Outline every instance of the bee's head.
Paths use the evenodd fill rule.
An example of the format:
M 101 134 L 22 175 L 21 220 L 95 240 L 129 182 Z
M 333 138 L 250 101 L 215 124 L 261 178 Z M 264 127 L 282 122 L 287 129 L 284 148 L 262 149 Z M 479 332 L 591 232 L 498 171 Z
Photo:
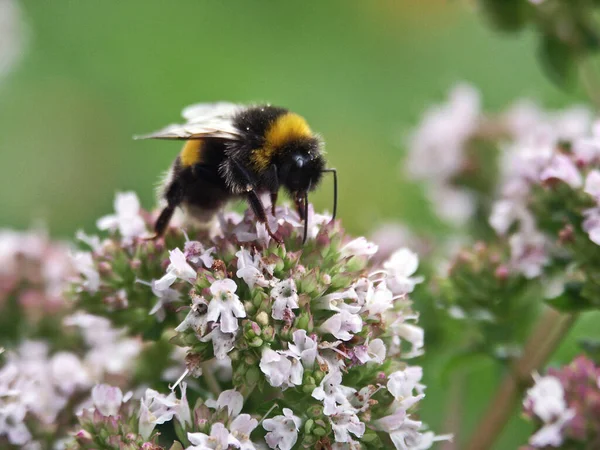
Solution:
M 296 140 L 287 144 L 280 166 L 280 183 L 292 194 L 300 193 L 305 194 L 316 187 L 321 179 L 323 170 L 325 166 L 325 162 L 320 149 L 320 142 L 314 138 Z

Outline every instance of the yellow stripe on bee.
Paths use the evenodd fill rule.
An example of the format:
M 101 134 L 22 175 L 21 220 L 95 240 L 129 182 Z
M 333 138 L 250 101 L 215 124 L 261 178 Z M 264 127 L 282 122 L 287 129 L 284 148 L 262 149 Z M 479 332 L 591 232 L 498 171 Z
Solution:
M 268 168 L 276 151 L 284 145 L 296 139 L 312 137 L 312 133 L 310 128 L 304 118 L 294 113 L 289 112 L 280 116 L 270 125 L 265 134 L 265 144 L 263 148 L 253 150 L 251 158 L 257 169 L 264 169 Z
M 201 158 L 201 152 L 203 141 L 199 139 L 195 140 L 188 140 L 185 144 L 180 154 L 180 158 L 182 166 L 187 167 L 192 166 L 200 162 Z

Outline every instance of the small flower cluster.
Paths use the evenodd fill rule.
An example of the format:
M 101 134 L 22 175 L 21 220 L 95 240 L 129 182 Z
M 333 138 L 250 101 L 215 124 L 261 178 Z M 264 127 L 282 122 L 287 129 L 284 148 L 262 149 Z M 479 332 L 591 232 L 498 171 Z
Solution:
M 498 172 L 504 172 L 504 178 L 512 178 L 523 172 L 523 176 L 532 176 L 529 172 L 536 170 L 536 160 L 540 158 L 537 151 L 565 140 L 572 140 L 585 135 L 591 126 L 591 112 L 583 107 L 577 107 L 557 112 L 544 111 L 530 101 L 519 101 L 499 115 L 489 115 L 481 111 L 479 94 L 472 86 L 462 84 L 454 88 L 447 103 L 430 109 L 409 141 L 408 173 L 413 177 L 427 182 L 427 192 L 439 216 L 443 219 L 456 224 L 464 224 L 477 213 L 488 214 L 489 198 L 497 192 Z M 511 185 L 518 191 L 519 186 Z
M 186 260 L 180 250 L 169 252 L 166 245 L 183 246 L 184 238 L 181 234 L 175 237 L 170 235 L 166 242 L 157 242 L 145 241 L 152 217 L 141 209 L 137 195 L 132 192 L 118 193 L 115 200 L 115 213 L 98 219 L 97 225 L 100 230 L 108 230 L 111 236 L 102 240 L 97 236 L 89 236 L 80 231 L 77 235 L 78 239 L 88 246 L 90 251 L 79 251 L 74 256 L 74 264 L 79 276 L 72 286 L 72 295 L 80 306 L 90 313 L 109 317 L 112 323 L 120 327 L 126 327 L 132 335 L 142 334 L 147 337 L 151 334 L 156 338 L 160 337 L 161 331 L 175 325 L 174 321 L 163 323 L 167 317 L 174 319 L 173 315 L 166 315 L 167 311 L 174 312 L 174 307 L 180 299 L 181 294 L 171 286 L 178 277 L 182 280 L 190 280 L 195 278 L 195 272 L 187 276 L 178 272 L 179 265 Z M 169 272 L 162 278 L 167 263 Z M 204 260 L 211 265 L 208 254 Z M 188 246 L 189 251 L 199 250 Z
M 599 244 L 600 218 L 600 124 L 587 122 L 581 118 L 572 122 L 569 140 L 565 134 L 548 133 L 513 145 L 506 154 L 501 199 L 494 204 L 489 222 L 499 236 L 506 238 L 510 247 L 512 267 L 528 278 L 558 275 L 562 284 L 568 285 L 570 291 L 576 293 L 577 302 L 564 305 L 567 309 L 583 309 L 600 306 L 597 300 L 600 286 L 597 282 L 597 267 L 600 262 L 594 244 Z M 585 131 L 591 127 L 591 134 Z
M 447 271 L 438 282 L 438 294 L 449 315 L 463 324 L 468 323 L 468 327 L 463 327 L 462 332 L 469 332 L 468 341 L 468 351 L 480 351 L 501 360 L 505 360 L 519 355 L 521 342 L 528 327 L 537 310 L 537 300 L 531 296 L 532 287 L 524 276 L 512 269 L 506 250 L 502 247 L 478 242 L 470 249 L 463 249 L 453 258 Z
M 65 444 L 65 449 L 89 449 L 106 448 L 124 450 L 142 449 L 147 450 L 160 450 L 164 449 L 158 443 L 158 434 L 152 432 L 156 423 L 163 423 L 176 417 L 180 420 L 180 414 L 187 412 L 186 420 L 190 421 L 189 416 L 190 412 L 183 392 L 182 400 L 177 400 L 174 394 L 163 396 L 150 389 L 146 390 L 138 408 L 137 402 L 132 399 L 132 391 L 125 394 L 117 387 L 101 384 L 95 386 L 91 391 L 90 405 L 84 407 L 78 415 L 79 426 L 73 434 L 73 439 Z M 154 417 L 153 412 L 159 415 Z M 184 390 L 186 385 L 181 385 Z M 152 409 L 151 413 L 148 404 Z
M 10 230 L 0 230 L 0 326 L 2 333 L 0 344 L 5 345 L 9 342 L 15 342 L 22 338 L 39 338 L 51 335 L 48 329 L 61 322 L 55 318 L 67 313 L 68 309 L 62 297 L 62 292 L 66 285 L 69 277 L 74 274 L 69 254 L 69 248 L 64 244 L 51 242 L 43 230 L 35 230 L 24 232 L 18 232 Z
M 408 295 L 423 278 L 416 276 L 418 257 L 406 248 L 396 251 L 378 267 L 371 261 L 378 247 L 363 238 L 351 240 L 329 216 L 316 214 L 309 206 L 308 241 L 302 246 L 303 224 L 297 213 L 282 205 L 270 219 L 270 227 L 283 245 L 278 244 L 249 211 L 244 216 L 226 212 L 209 230 L 183 232 L 171 227 L 162 244 L 143 240 L 150 220 L 130 194 L 117 196 L 115 215 L 99 221 L 100 227 L 115 231 L 105 240 L 79 234 L 91 248 L 77 268 L 81 276 L 71 289 L 78 306 L 152 340 L 164 335 L 185 351 L 185 370 L 177 383 L 184 389 L 181 401 L 151 390 L 142 399 L 140 411 L 130 410 L 126 423 L 137 421 L 137 428 L 113 430 L 121 441 L 129 434 L 152 440 L 151 429 L 168 426 L 177 417 L 175 429 L 180 445 L 191 449 L 230 448 L 252 449 L 267 446 L 274 449 L 323 448 L 426 448 L 447 436 L 434 436 L 416 416 L 417 403 L 424 397 L 421 368 L 402 361 L 423 354 L 424 337 Z M 185 392 L 188 386 L 196 405 L 190 414 Z M 111 427 L 99 416 L 101 427 Z
M 23 232 L 3 230 L 0 234 L 0 326 L 2 330 L 0 372 L 0 445 L 11 445 L 33 448 L 49 446 L 49 437 L 64 438 L 73 422 L 77 404 L 85 400 L 94 384 L 108 377 L 127 380 L 133 369 L 133 363 L 141 348 L 139 340 L 125 338 L 122 332 L 115 330 L 107 319 L 74 312 L 71 303 L 64 300 L 64 292 L 76 274 L 71 247 L 50 241 L 42 230 Z
M 407 170 L 411 177 L 427 182 L 427 194 L 441 218 L 455 224 L 463 224 L 474 214 L 474 199 L 471 191 L 455 184 L 455 179 L 468 165 L 466 148 L 479 126 L 481 118 L 479 93 L 472 87 L 463 83 L 455 87 L 451 92 L 447 103 L 433 107 L 425 113 L 421 123 L 411 136 L 408 143 L 409 151 Z
M 51 349 L 46 341 L 23 341 L 15 351 L 8 349 L 4 363 L 0 368 L 0 443 L 3 436 L 12 444 L 29 446 L 42 445 L 48 436 L 65 437 L 77 411 L 77 404 L 85 401 L 93 384 L 107 378 L 128 380 L 134 367 L 133 363 L 141 348 L 138 340 L 123 338 L 122 334 L 112 329 L 108 320 L 83 314 L 66 317 L 62 325 L 68 330 L 75 327 L 77 333 L 64 332 L 62 336 L 65 341 L 83 338 L 85 345 L 72 351 Z
M 560 369 L 549 369 L 547 376 L 534 376 L 535 384 L 527 393 L 524 403 L 524 410 L 527 417 L 535 421 L 539 428 L 531 437 L 529 441 L 530 448 L 540 448 L 559 447 L 565 449 L 588 448 L 595 448 L 600 441 L 600 368 L 585 356 L 579 356 L 568 365 Z
M 172 250 L 170 269 L 157 283 L 174 273 L 181 279 L 193 283 L 191 309 L 177 329 L 176 342 L 189 348 L 187 359 L 189 372 L 198 373 L 203 364 L 214 359 L 231 361 L 234 392 L 250 406 L 267 396 L 284 414 L 264 421 L 265 441 L 271 448 L 290 449 L 298 442 L 304 449 L 334 444 L 340 448 L 357 448 L 360 441 L 382 442 L 376 431 L 387 433 L 398 449 L 434 440 L 433 434 L 421 433 L 422 424 L 411 419 L 408 411 L 423 397 L 420 368 L 383 362 L 400 357 L 408 358 L 422 353 L 423 331 L 411 322 L 417 319 L 406 296 L 421 279 L 413 276 L 418 264 L 417 255 L 405 249 L 394 253 L 379 271 L 369 271 L 368 261 L 378 248 L 362 238 L 349 241 L 337 224 L 327 224 L 329 217 L 309 214 L 311 240 L 299 247 L 302 225 L 297 215 L 285 207 L 277 209 L 276 235 L 286 244 L 281 247 L 272 242 L 262 225 L 255 222 L 250 215 L 223 219 L 221 225 L 222 238 L 214 242 L 214 259 L 211 271 L 197 258 L 180 259 L 185 252 Z M 221 422 L 213 422 L 210 437 L 220 442 L 232 442 L 234 431 Z M 197 442 L 209 439 L 208 435 L 195 438 Z

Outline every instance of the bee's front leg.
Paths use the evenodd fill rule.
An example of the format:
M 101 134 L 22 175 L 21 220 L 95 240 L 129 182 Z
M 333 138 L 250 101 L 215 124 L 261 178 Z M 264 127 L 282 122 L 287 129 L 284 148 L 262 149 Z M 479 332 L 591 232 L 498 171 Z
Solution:
M 264 224 L 269 235 L 279 244 L 283 244 L 283 241 L 273 233 L 269 225 L 266 211 L 257 193 L 252 188 L 246 192 L 246 197 L 251 208 L 259 221 Z
M 229 160 L 233 168 L 242 181 L 246 183 L 245 196 L 258 221 L 264 224 L 269 235 L 279 244 L 283 244 L 282 240 L 274 234 L 269 225 L 266 211 L 262 202 L 255 189 L 255 183 L 251 175 L 240 163 L 233 159 Z

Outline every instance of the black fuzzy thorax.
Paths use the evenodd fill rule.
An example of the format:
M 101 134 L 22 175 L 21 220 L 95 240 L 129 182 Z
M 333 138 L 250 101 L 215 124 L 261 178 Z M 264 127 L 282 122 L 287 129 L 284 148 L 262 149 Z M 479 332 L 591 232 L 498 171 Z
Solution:
M 239 131 L 242 138 L 236 141 L 227 142 L 226 158 L 221 166 L 221 173 L 232 193 L 241 194 L 246 190 L 248 179 L 257 192 L 275 191 L 282 187 L 292 193 L 307 185 L 306 180 L 310 177 L 310 190 L 315 189 L 320 181 L 325 164 L 320 151 L 321 142 L 316 137 L 297 139 L 276 150 L 273 154 L 270 166 L 263 169 L 257 169 L 252 160 L 252 152 L 265 147 L 266 142 L 265 135 L 278 118 L 288 113 L 286 108 L 264 105 L 250 107 L 239 112 L 233 119 L 233 124 Z M 295 154 L 306 154 L 313 157 L 309 165 L 305 167 L 302 174 L 294 173 L 293 161 L 291 157 Z M 239 174 L 241 166 L 246 175 Z M 238 167 L 233 166 L 232 161 L 237 161 Z

